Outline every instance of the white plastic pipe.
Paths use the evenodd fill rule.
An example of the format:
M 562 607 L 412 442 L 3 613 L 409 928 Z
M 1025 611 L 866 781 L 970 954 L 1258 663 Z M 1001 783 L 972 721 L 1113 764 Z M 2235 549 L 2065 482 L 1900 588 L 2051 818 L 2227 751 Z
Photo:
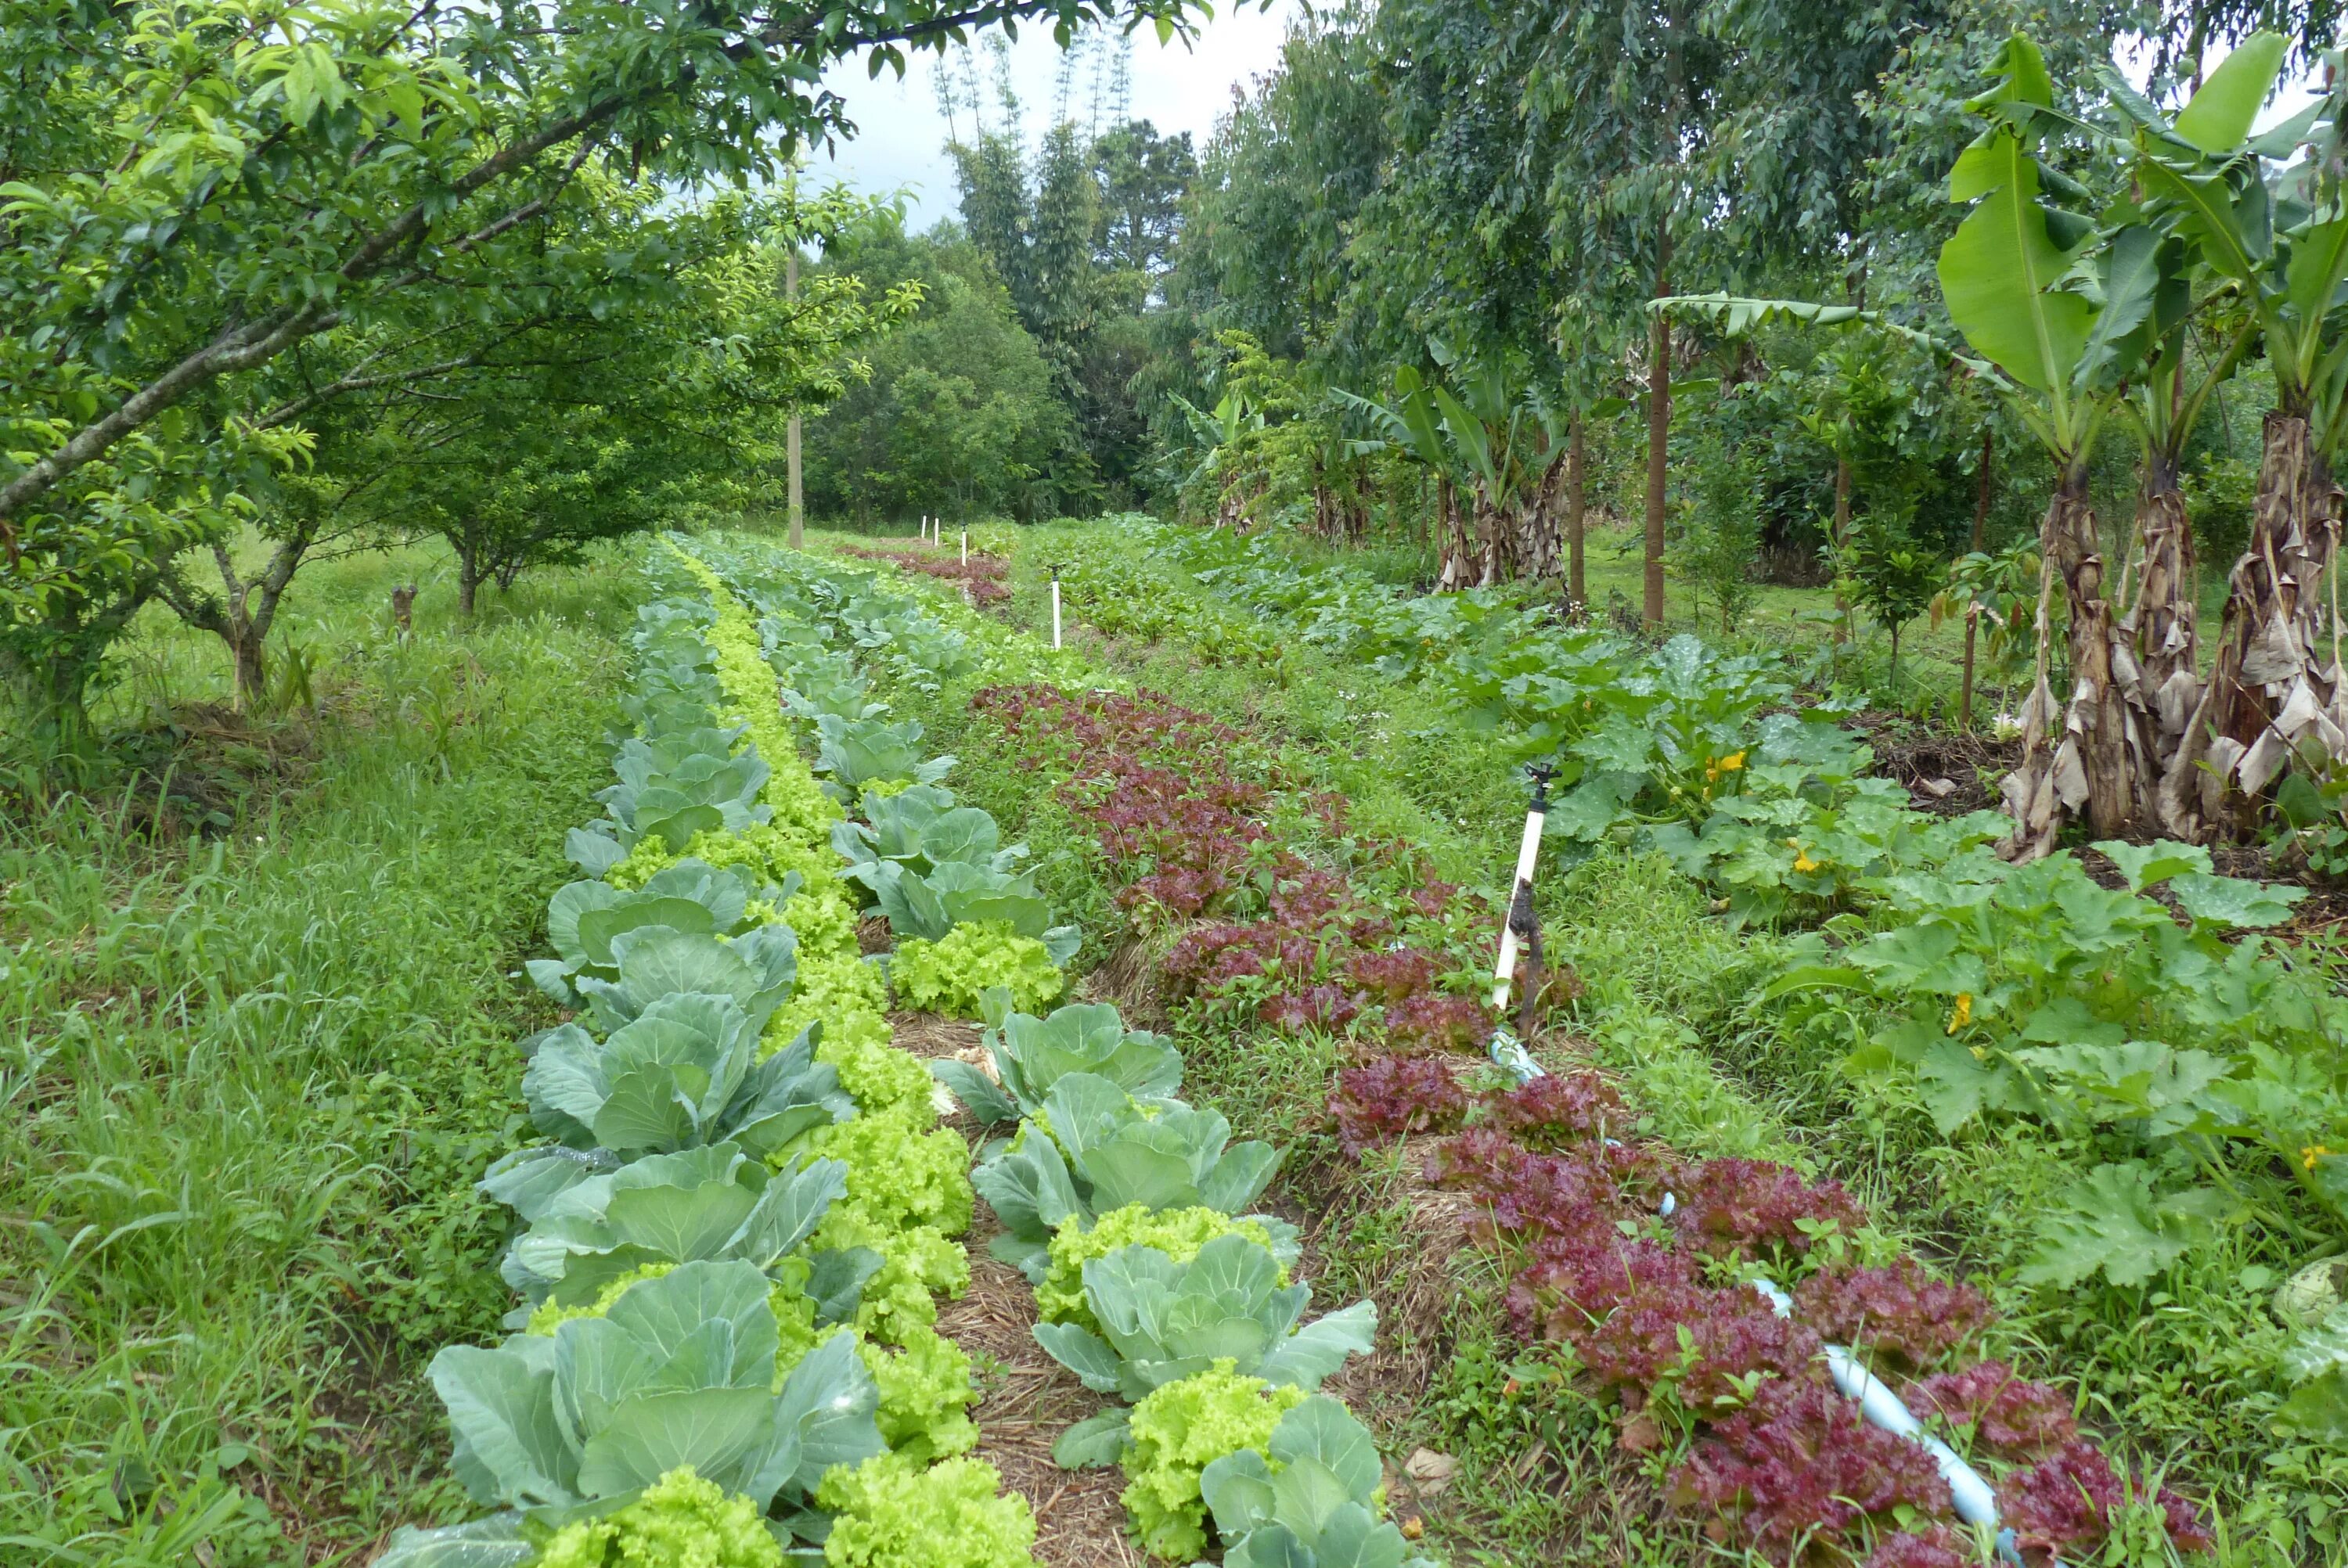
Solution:
M 1529 889 L 1536 868 L 1545 822 L 1545 807 L 1538 802 L 1528 813 L 1508 909 L 1505 913 L 1494 979 L 1493 1006 L 1505 1019 L 1513 979 L 1517 948 L 1517 935 L 1511 917 L 1517 899 Z
M 1062 648 L 1062 610 L 1060 585 L 1056 569 L 1054 569 L 1051 582 L 1052 646 L 1056 651 Z

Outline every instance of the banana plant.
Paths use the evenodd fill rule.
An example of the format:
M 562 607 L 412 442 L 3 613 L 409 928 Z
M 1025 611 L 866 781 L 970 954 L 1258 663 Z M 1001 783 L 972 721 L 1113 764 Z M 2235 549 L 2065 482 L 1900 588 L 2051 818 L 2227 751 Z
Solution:
M 2083 809 L 2099 834 L 2120 837 L 2152 823 L 2156 751 L 2144 706 L 2131 699 L 2120 673 L 2134 667 L 2117 617 L 2087 485 L 2086 460 L 2123 388 L 2182 309 L 2177 251 L 2160 227 L 2126 211 L 2103 226 L 2066 206 L 2087 193 L 2038 157 L 2042 138 L 2076 124 L 2054 110 L 2054 86 L 2038 46 L 2019 34 L 2008 39 L 1992 66 L 1994 85 L 1967 106 L 1990 122 L 1952 169 L 1949 197 L 1972 208 L 1941 251 L 1937 270 L 1951 317 L 1970 345 L 1997 373 L 1989 379 L 2054 460 L 2058 478 L 2040 530 L 2045 569 L 2036 620 L 2038 655 L 2033 690 L 2022 713 L 2024 754 L 2001 787 L 2014 826 L 2007 853 L 2032 857 L 2050 851 L 2064 819 Z M 2066 598 L 2072 693 L 2059 723 L 2047 676 L 2051 641 L 2047 605 L 2058 578 Z
M 2313 752 L 2333 768 L 2348 762 L 2348 723 L 2335 650 L 2324 651 L 2322 596 L 2305 589 L 2326 579 L 2336 547 L 2330 515 L 2330 461 L 2348 436 L 2348 335 L 2340 333 L 2336 304 L 2348 278 L 2348 215 L 2336 185 L 2300 166 L 2276 180 L 2271 167 L 2318 135 L 2336 140 L 2337 97 L 2324 99 L 2261 135 L 2251 130 L 2288 52 L 2281 36 L 2261 32 L 2237 48 L 2172 121 L 2116 78 L 2106 81 L 2113 103 L 2132 125 L 2135 176 L 2146 220 L 2169 226 L 2247 318 L 2241 332 L 2254 330 L 2275 377 L 2275 405 L 2266 420 L 2250 547 L 2231 573 L 2219 649 L 2208 683 L 2200 688 L 2158 792 L 2162 825 L 2183 837 L 2239 824 L 2296 752 Z
M 1447 374 L 1434 382 L 1407 364 L 1395 369 L 1394 401 L 1385 404 L 1338 388 L 1334 395 L 1340 405 L 1365 418 L 1379 436 L 1355 451 L 1394 450 L 1434 471 L 1452 489 L 1472 497 L 1465 514 L 1447 504 L 1439 582 L 1447 588 L 1492 582 L 1517 571 L 1521 558 L 1552 553 L 1525 548 L 1524 529 L 1556 424 L 1532 389 L 1524 363 L 1506 354 L 1470 361 L 1439 341 L 1429 343 L 1430 354 Z

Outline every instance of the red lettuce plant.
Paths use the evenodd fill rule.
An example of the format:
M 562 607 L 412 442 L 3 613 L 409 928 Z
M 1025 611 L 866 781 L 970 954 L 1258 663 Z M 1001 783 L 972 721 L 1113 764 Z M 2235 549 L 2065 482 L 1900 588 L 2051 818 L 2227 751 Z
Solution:
M 2078 1430 L 2070 1399 L 2056 1389 L 2018 1377 L 2005 1362 L 1991 1359 L 1960 1370 L 1941 1372 L 1910 1385 L 1902 1396 L 1912 1410 L 1926 1419 L 1937 1416 L 1972 1445 L 2005 1460 L 2035 1460 L 2075 1440 Z
M 1879 1370 L 1915 1371 L 1931 1366 L 1974 1337 L 1994 1317 L 1988 1300 L 1970 1286 L 1936 1279 L 1905 1256 L 1888 1267 L 1833 1266 L 1803 1280 L 1794 1292 L 1796 1316 L 1831 1340 L 1869 1349 Z
M 2125 1502 L 2128 1490 L 2110 1459 L 2091 1442 L 2080 1439 L 2068 1443 L 2030 1469 L 2007 1477 L 1999 1490 L 2003 1518 L 2014 1529 L 2025 1557 L 2040 1563 L 2054 1555 L 2071 1556 L 2101 1544 L 2110 1532 L 2112 1513 Z M 2214 1542 L 2190 1502 L 2164 1488 L 2152 1500 L 2161 1508 L 2169 1539 L 2183 1551 L 2206 1551 Z
M 1385 1020 L 1390 1042 L 1395 1050 L 1433 1052 L 1481 1050 L 1494 1029 L 1482 1004 L 1474 999 L 1454 995 L 1419 994 L 1387 1006 Z
M 1468 1109 L 1468 1098 L 1444 1064 L 1426 1059 L 1386 1058 L 1340 1071 L 1328 1105 L 1338 1125 L 1341 1141 L 1348 1153 L 1357 1155 L 1368 1148 L 1412 1134 L 1448 1131 L 1460 1125 Z
M 1586 1368 L 1601 1388 L 1652 1393 L 1668 1380 L 1680 1405 L 1702 1416 L 1741 1395 L 1743 1380 L 1761 1372 L 1793 1380 L 1812 1373 L 1824 1347 L 1814 1331 L 1774 1313 L 1758 1293 L 1744 1286 L 1722 1291 L 1697 1286 L 1679 1289 L 1643 1288 L 1629 1294 L 1598 1326 L 1570 1337 Z
M 1609 1082 L 1595 1072 L 1583 1071 L 1568 1074 L 1545 1074 L 1488 1099 L 1481 1120 L 1488 1125 L 1509 1132 L 1534 1148 L 1559 1148 L 1606 1136 L 1610 1130 L 1619 1132 L 1630 1120 L 1618 1093 Z
M 1584 1335 L 1627 1301 L 1651 1297 L 1682 1299 L 1697 1286 L 1693 1266 L 1686 1255 L 1665 1248 L 1648 1237 L 1626 1242 L 1614 1228 L 1593 1214 L 1591 1228 L 1578 1234 L 1540 1235 L 1528 1250 L 1528 1261 L 1512 1280 L 1504 1299 L 1513 1328 L 1523 1337 L 1574 1340 Z
M 1788 1166 L 1765 1162 L 1724 1157 L 1696 1166 L 1680 1193 L 1676 1221 L 1681 1234 L 1699 1249 L 1717 1256 L 1752 1259 L 1775 1250 L 1797 1255 L 1807 1252 L 1812 1239 L 1800 1229 L 1799 1221 L 1831 1222 L 1854 1229 L 1861 1221 L 1860 1212 L 1838 1182 L 1811 1186 Z
M 1408 948 L 1390 951 L 1382 950 L 1362 953 L 1347 961 L 1344 971 L 1347 980 L 1379 1002 L 1392 1004 L 1433 990 L 1440 968 L 1435 956 Z
M 1357 1015 L 1361 1008 L 1352 994 L 1341 987 L 1324 982 L 1296 992 L 1281 993 L 1263 1000 L 1259 1009 L 1259 1018 L 1265 1023 L 1288 1033 L 1302 1033 L 1311 1030 L 1332 1031 L 1341 1030 Z
M 1786 1378 L 1764 1384 L 1749 1408 L 1723 1422 L 1672 1477 L 1671 1494 L 1684 1505 L 1709 1506 L 1733 1521 L 1748 1542 L 1780 1561 L 1787 1561 L 1799 1542 L 1849 1538 L 1865 1521 L 1886 1522 L 1901 1507 L 1944 1514 L 1952 1504 L 1948 1487 L 1922 1448 L 1868 1424 L 1856 1405 L 1821 1380 Z

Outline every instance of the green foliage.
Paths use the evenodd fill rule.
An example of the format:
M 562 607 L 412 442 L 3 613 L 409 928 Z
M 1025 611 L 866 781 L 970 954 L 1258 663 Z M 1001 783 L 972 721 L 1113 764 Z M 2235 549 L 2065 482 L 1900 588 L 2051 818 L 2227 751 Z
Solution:
M 1750 460 L 1734 447 L 1709 444 L 1701 450 L 1691 491 L 1683 499 L 1680 527 L 1668 556 L 1681 575 L 1711 600 L 1719 616 L 1722 636 L 1734 635 L 1758 594 L 1755 579 L 1761 533 L 1756 472 Z
M 1234 1371 L 1313 1389 L 1351 1354 L 1368 1353 L 1377 1319 L 1375 1304 L 1365 1299 L 1299 1327 L 1312 1291 L 1303 1283 L 1281 1286 L 1282 1266 L 1270 1251 L 1249 1235 L 1231 1235 L 1210 1241 L 1184 1264 L 1146 1245 L 1128 1246 L 1085 1264 L 1085 1300 L 1100 1332 L 1070 1323 L 1038 1323 L 1033 1331 L 1040 1344 L 1090 1388 L 1136 1399 L 1164 1384 L 1194 1375 L 1227 1359 Z
M 1004 514 L 1030 518 L 1048 515 L 1071 497 L 1062 467 L 1078 437 L 1049 360 L 1018 319 L 1006 290 L 976 246 L 945 233 L 909 236 L 895 214 L 883 210 L 848 226 L 827 251 L 826 268 L 875 288 L 913 282 L 922 289 L 920 309 L 870 350 L 870 376 L 807 425 L 807 503 L 816 516 L 902 521 L 948 507 L 960 517 Z
M 1262 1448 L 1250 1444 L 1208 1465 L 1199 1482 L 1213 1516 L 1230 1568 L 1401 1568 L 1409 1551 L 1398 1527 L 1379 1520 L 1383 1470 L 1371 1435 L 1335 1399 L 1315 1395 L 1284 1413 Z
M 1845 548 L 1837 554 L 1838 576 L 1852 601 L 1890 634 L 1891 648 L 1891 679 L 1897 681 L 1900 630 L 1930 608 L 1947 578 L 1946 565 L 1909 540 L 1904 528 L 1881 514 L 1872 514 L 1855 522 Z
M 525 968 L 532 979 L 557 1005 L 575 1009 L 585 1005 L 571 981 L 582 972 L 609 984 L 619 979 L 612 939 L 623 932 L 654 924 L 689 932 L 735 938 L 763 923 L 751 911 L 752 897 L 767 909 L 784 905 L 798 891 L 798 876 L 792 873 L 782 886 L 757 886 L 739 874 L 719 870 L 689 856 L 654 874 L 640 888 L 623 890 L 601 881 L 573 882 L 558 890 L 548 905 L 548 936 L 559 957 L 529 960 Z
M 1097 1214 L 1138 1204 L 1153 1210 L 1200 1206 L 1236 1214 L 1261 1195 L 1278 1166 L 1279 1154 L 1261 1140 L 1230 1143 L 1231 1125 L 1219 1112 L 1199 1111 L 1174 1100 L 1138 1101 L 1109 1080 L 1076 1071 L 1056 1080 L 1038 1116 L 1023 1122 L 1018 1137 L 983 1158 L 970 1178 L 1004 1227 L 989 1249 L 1035 1279 L 1042 1278 L 1055 1231 L 1067 1222 L 1089 1225 Z
M 1135 1534 L 1147 1552 L 1177 1563 L 1196 1559 L 1206 1548 L 1206 1503 L 1201 1494 L 1201 1473 L 1238 1451 L 1264 1451 L 1283 1415 L 1309 1399 L 1304 1389 L 1235 1374 L 1229 1361 L 1159 1388 L 1132 1408 L 1122 1464 L 1128 1483 L 1122 1496 Z
M 1181 1055 L 1168 1037 L 1127 1028 L 1113 1004 L 1069 1004 L 1041 1019 L 1021 1009 L 1024 999 L 1008 991 L 980 996 L 988 1025 L 981 1038 L 996 1071 L 991 1077 L 965 1061 L 933 1061 L 931 1071 L 982 1123 L 995 1124 L 1038 1113 L 1055 1083 L 1071 1072 L 1083 1072 L 1112 1083 L 1138 1101 L 1170 1098 L 1180 1085 Z
M 635 1501 L 601 1519 L 584 1520 L 562 1527 L 540 1549 L 532 1568 L 626 1568 L 636 1563 L 690 1563 L 700 1568 L 782 1568 L 783 1551 L 749 1498 L 726 1495 L 721 1488 L 698 1477 L 689 1466 L 664 1475 Z
M 816 1501 L 834 1515 L 823 1558 L 829 1568 L 1032 1568 L 1035 1526 L 1026 1500 L 1015 1494 L 999 1495 L 1000 1478 L 991 1465 L 972 1458 L 952 1458 L 925 1470 L 896 1455 L 883 1455 L 854 1468 L 839 1468 L 824 1480 Z
M 2098 844 L 2128 880 L 2127 890 L 2099 887 L 2067 853 L 2013 867 L 1978 852 L 1891 884 L 1913 921 L 1854 939 L 1835 960 L 1792 970 L 1776 989 L 1849 986 L 1874 996 L 1887 1020 L 1845 1066 L 1862 1081 L 1906 1082 L 1944 1134 L 1983 1116 L 2030 1116 L 2075 1141 L 2089 1165 L 2044 1223 L 2044 1244 L 2024 1277 L 2067 1287 L 2101 1274 L 2116 1285 L 2141 1284 L 2215 1241 L 2223 1225 L 2273 1214 L 2275 1205 L 2311 1201 L 2336 1225 L 2348 1212 L 2330 1147 L 2347 1144 L 2348 1093 L 2327 1042 L 2339 1024 L 2334 999 L 2271 957 L 2252 931 L 2284 920 L 2301 892 L 2210 876 L 2209 852 L 2189 845 Z M 2188 924 L 2144 894 L 2156 886 L 2173 896 Z M 2297 1190 L 2280 1190 L 2268 1170 L 2290 1172 Z
M 1284 1285 L 1300 1249 L 1292 1225 L 1259 1216 L 1236 1217 L 1205 1206 L 1158 1209 L 1138 1203 L 1104 1212 L 1087 1226 L 1073 1216 L 1057 1225 L 1048 1245 L 1048 1267 L 1035 1286 L 1036 1314 L 1040 1321 L 1071 1323 L 1097 1330 L 1100 1327 L 1086 1301 L 1083 1271 L 1087 1264 L 1129 1245 L 1148 1245 L 1179 1264 L 1189 1263 L 1207 1243 L 1231 1234 L 1245 1236 L 1272 1254 L 1282 1266 L 1278 1282 Z
M 1016 1006 L 1035 1009 L 1047 1005 L 1066 989 L 1066 980 L 1045 940 L 1018 934 L 1008 920 L 979 920 L 958 923 L 934 942 L 911 936 L 899 942 L 891 957 L 891 979 L 901 1002 L 914 1009 L 965 1018 L 977 1016 L 984 995 L 998 989 L 1008 993 Z

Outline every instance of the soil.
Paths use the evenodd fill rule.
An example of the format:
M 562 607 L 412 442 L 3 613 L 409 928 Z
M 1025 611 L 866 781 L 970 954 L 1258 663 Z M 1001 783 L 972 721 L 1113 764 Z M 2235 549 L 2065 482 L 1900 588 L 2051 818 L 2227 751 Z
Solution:
M 1998 808 L 1997 781 L 2020 760 L 2020 739 L 1994 739 L 1982 733 L 1962 733 L 1931 728 L 1893 711 L 1869 710 L 1853 716 L 1848 723 L 1866 735 L 1874 752 L 1878 772 L 1906 787 L 1918 809 L 1949 816 Z

